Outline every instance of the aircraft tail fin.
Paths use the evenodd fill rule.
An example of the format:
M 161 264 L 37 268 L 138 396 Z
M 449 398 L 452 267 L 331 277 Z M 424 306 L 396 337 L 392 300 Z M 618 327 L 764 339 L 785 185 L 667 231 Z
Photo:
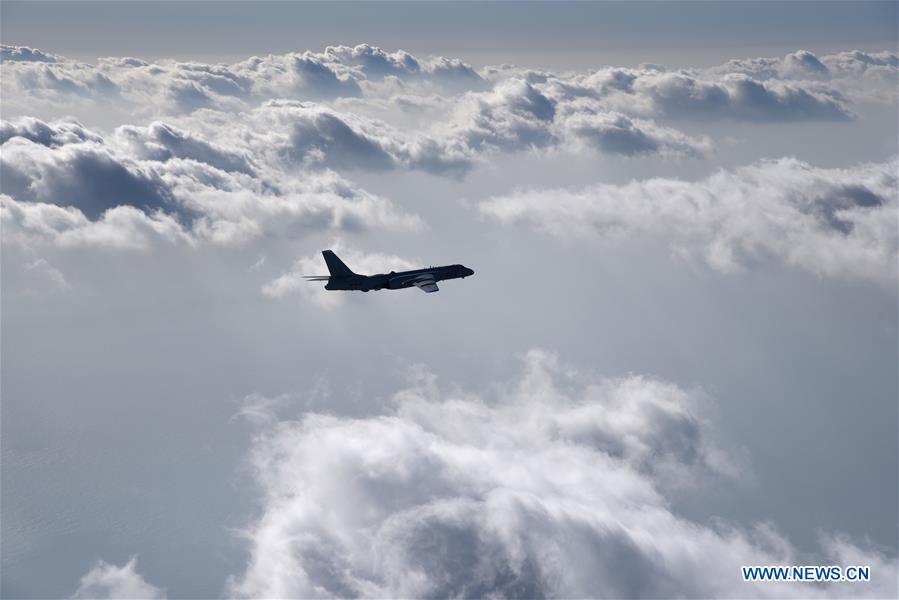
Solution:
M 330 250 L 325 250 L 322 253 L 331 276 L 336 279 L 341 279 L 357 275 L 352 271 Z

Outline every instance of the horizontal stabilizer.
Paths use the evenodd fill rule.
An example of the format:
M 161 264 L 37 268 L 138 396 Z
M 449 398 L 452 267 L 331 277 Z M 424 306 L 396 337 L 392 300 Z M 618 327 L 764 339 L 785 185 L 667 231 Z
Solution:
M 326 281 L 330 279 L 330 277 L 328 276 L 303 276 L 304 279 L 308 281 Z

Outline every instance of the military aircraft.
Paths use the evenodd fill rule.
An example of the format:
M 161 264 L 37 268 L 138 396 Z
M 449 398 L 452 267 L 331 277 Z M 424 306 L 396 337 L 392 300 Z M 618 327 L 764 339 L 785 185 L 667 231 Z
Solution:
M 436 282 L 449 279 L 462 278 L 475 274 L 473 270 L 460 264 L 407 271 L 397 272 L 392 271 L 386 274 L 366 275 L 357 274 L 352 271 L 330 250 L 322 251 L 330 276 L 304 276 L 308 281 L 326 281 L 325 290 L 357 290 L 365 292 L 372 290 L 409 288 L 415 286 L 427 293 L 437 292 L 439 289 Z

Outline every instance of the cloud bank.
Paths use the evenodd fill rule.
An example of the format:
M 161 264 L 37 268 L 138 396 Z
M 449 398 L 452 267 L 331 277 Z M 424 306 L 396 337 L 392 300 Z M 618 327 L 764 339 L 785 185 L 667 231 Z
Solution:
M 118 120 L 118 126 L 133 118 L 170 123 L 189 116 L 192 128 L 207 129 L 224 120 L 245 131 L 244 140 L 279 138 L 302 164 L 337 168 L 366 169 L 409 168 L 458 177 L 466 174 L 485 152 L 512 152 L 535 148 L 577 151 L 587 148 L 609 155 L 632 156 L 703 157 L 711 141 L 682 133 L 660 120 L 837 121 L 855 119 L 851 98 L 893 100 L 898 62 L 894 53 L 850 52 L 819 57 L 804 50 L 779 58 L 736 59 L 714 68 L 669 70 L 656 64 L 630 68 L 606 67 L 587 73 L 536 72 L 512 67 L 488 67 L 479 72 L 460 61 L 443 57 L 419 58 L 401 50 L 390 52 L 366 45 L 327 47 L 325 51 L 254 57 L 230 65 L 169 61 L 149 62 L 130 57 L 104 58 L 93 64 L 53 57 L 33 48 L 4 46 L 3 89 L 8 114 L 47 114 L 54 117 L 83 113 Z M 273 136 L 261 135 L 265 122 L 279 124 Z M 230 167 L 247 168 L 232 156 L 224 162 Z M 430 118 L 415 121 L 423 110 Z M 186 139 L 180 145 L 185 152 L 190 145 Z
M 675 514 L 666 495 L 676 486 L 701 487 L 706 477 L 727 480 L 742 470 L 713 440 L 711 424 L 701 417 L 704 398 L 672 384 L 640 376 L 610 379 L 570 375 L 551 354 L 529 351 L 520 381 L 494 394 L 443 390 L 425 369 L 416 370 L 411 387 L 394 396 L 394 410 L 383 416 L 359 419 L 308 413 L 300 421 L 254 420 L 263 424 L 252 451 L 252 468 L 263 495 L 261 513 L 245 532 L 251 555 L 246 571 L 232 580 L 227 593 L 242 597 L 795 597 L 893 596 L 896 592 L 896 560 L 834 535 L 823 536 L 819 564 L 871 564 L 874 581 L 868 586 L 742 583 L 741 564 L 805 564 L 791 544 L 768 523 L 746 530 L 718 521 L 697 523 Z
M 479 205 L 481 213 L 504 224 L 520 223 L 562 239 L 618 240 L 641 237 L 664 240 L 679 255 L 700 255 L 709 266 L 724 273 L 773 260 L 823 276 L 874 281 L 891 287 L 895 283 L 897 258 L 897 162 L 865 164 L 846 169 L 819 169 L 795 159 L 782 159 L 717 173 L 695 182 L 658 178 L 618 185 L 598 184 L 579 190 L 555 189 L 525 191 L 488 199 Z
M 304 171 L 286 170 L 279 157 L 260 154 L 261 162 L 257 165 L 247 149 L 208 141 L 201 136 L 158 121 L 145 128 L 124 125 L 108 137 L 87 130 L 77 122 L 60 121 L 47 123 L 32 118 L 3 123 L 0 130 L 4 137 L 0 162 L 2 215 L 5 240 L 26 243 L 144 247 L 154 238 L 192 243 L 238 244 L 265 235 L 293 237 L 308 231 L 358 231 L 382 227 L 394 230 L 414 230 L 423 224 L 417 216 L 400 212 L 390 201 L 366 192 L 329 170 Z

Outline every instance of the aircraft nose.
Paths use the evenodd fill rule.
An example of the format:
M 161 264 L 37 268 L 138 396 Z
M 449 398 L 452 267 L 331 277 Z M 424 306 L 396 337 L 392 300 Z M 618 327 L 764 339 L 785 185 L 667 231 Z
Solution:
M 470 276 L 474 274 L 474 270 L 473 270 L 469 268 L 465 268 L 465 270 L 467 274 L 466 276 Z

